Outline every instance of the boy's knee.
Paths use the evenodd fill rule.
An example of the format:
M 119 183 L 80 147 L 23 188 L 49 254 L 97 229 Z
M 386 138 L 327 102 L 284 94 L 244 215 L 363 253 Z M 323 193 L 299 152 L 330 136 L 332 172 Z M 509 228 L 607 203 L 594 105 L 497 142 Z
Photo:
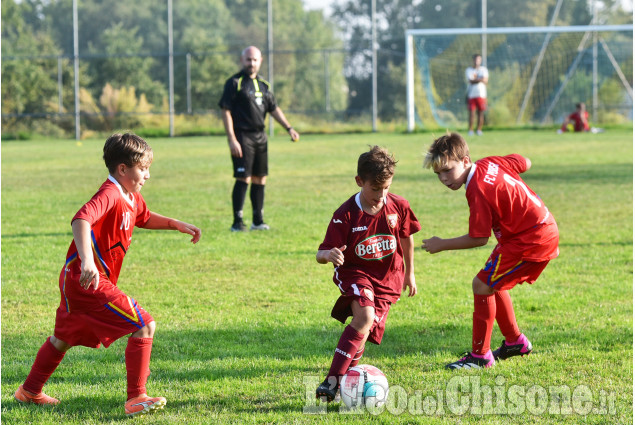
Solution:
M 477 277 L 475 277 L 472 283 L 473 293 L 477 295 L 488 295 L 492 294 L 497 291 L 487 285 L 483 282 Z
M 156 327 L 156 323 L 153 321 L 144 326 L 144 327 L 135 332 L 131 334 L 131 337 L 140 338 L 153 338 Z
M 359 333 L 366 334 L 370 331 L 374 321 L 374 309 L 364 309 L 361 313 L 353 317 L 353 319 L 351 322 L 351 326 L 356 329 Z
M 72 346 L 66 343 L 66 342 L 59 339 L 54 336 L 52 336 L 48 339 L 55 348 L 56 349 L 61 352 L 65 352 L 69 350 Z

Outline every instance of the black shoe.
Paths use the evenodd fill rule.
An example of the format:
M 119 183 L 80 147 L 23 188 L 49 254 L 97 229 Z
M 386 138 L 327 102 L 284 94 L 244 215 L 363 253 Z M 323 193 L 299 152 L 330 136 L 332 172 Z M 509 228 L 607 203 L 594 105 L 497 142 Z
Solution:
M 230 229 L 233 232 L 245 232 L 247 231 L 247 227 L 242 221 L 240 222 L 236 222 L 233 224 L 232 225 Z
M 321 399 L 326 402 L 330 402 L 334 401 L 337 395 L 339 385 L 329 383 L 329 379 L 327 378 L 320 384 L 316 390 L 316 398 Z M 333 381 L 333 379 L 330 380 Z
M 495 360 L 504 360 L 511 357 L 516 356 L 522 356 L 529 355 L 533 349 L 531 342 L 530 342 L 523 333 L 518 340 L 518 344 L 508 345 L 504 339 L 500 348 L 496 349 L 493 353 Z
M 445 368 L 453 370 L 460 369 L 474 369 L 487 368 L 492 366 L 496 363 L 490 350 L 486 355 L 482 357 L 476 357 L 471 353 L 465 353 L 464 357 L 455 362 L 446 365 Z

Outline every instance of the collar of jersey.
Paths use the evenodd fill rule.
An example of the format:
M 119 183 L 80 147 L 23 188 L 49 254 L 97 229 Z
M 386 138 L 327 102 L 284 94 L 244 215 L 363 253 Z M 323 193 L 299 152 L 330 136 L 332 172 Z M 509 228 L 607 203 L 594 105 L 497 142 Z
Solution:
M 363 207 L 362 207 L 360 198 L 361 196 L 361 190 L 355 197 L 355 201 L 359 208 L 363 211 Z M 387 204 L 388 197 L 385 197 L 384 200 L 384 206 L 388 205 Z
M 473 163 L 472 165 L 466 181 L 465 188 L 467 191 L 467 187 L 470 182 L 473 175 L 476 170 L 476 163 Z
M 127 201 L 130 206 L 134 206 L 134 198 L 132 194 L 127 194 L 130 196 L 126 196 L 119 182 L 111 175 L 109 175 L 107 179 L 114 183 L 119 190 L 123 198 Z

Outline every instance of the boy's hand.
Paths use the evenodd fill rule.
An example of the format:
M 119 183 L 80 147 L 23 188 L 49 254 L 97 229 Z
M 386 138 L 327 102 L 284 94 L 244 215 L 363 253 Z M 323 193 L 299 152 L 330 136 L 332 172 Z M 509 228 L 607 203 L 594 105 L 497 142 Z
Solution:
M 409 290 L 408 296 L 411 297 L 416 295 L 417 293 L 417 287 L 414 274 L 408 274 L 408 272 L 404 278 L 404 281 L 402 290 L 405 290 L 407 287 Z
M 189 234 L 193 236 L 191 240 L 192 243 L 195 244 L 200 240 L 202 233 L 200 229 L 195 226 L 191 224 L 176 220 L 173 220 L 172 222 L 175 229 L 183 233 Z
M 87 290 L 90 288 L 91 284 L 93 284 L 95 291 L 98 287 L 99 283 L 99 273 L 97 268 L 93 261 L 82 261 L 81 266 L 81 273 L 79 282 L 81 287 Z
M 343 252 L 346 248 L 346 245 L 343 246 L 339 248 L 333 248 L 329 251 L 328 260 L 329 262 L 333 263 L 335 267 L 337 267 L 341 266 L 344 262 L 344 256 Z
M 422 240 L 422 244 L 421 248 L 432 254 L 434 254 L 443 251 L 443 247 L 442 245 L 443 241 L 441 238 L 434 236 L 434 237 L 427 239 Z

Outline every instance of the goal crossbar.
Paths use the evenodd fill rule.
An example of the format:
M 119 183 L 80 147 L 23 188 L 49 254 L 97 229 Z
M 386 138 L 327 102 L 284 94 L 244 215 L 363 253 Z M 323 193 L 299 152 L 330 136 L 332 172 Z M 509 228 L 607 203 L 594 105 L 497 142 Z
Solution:
M 488 35 L 501 34 L 542 33 L 550 34 L 563 33 L 576 33 L 628 31 L 633 31 L 633 25 L 594 25 L 560 26 L 522 27 L 499 27 L 477 28 L 454 28 L 432 29 L 409 29 L 405 31 L 406 68 L 407 86 L 407 126 L 408 132 L 412 132 L 415 126 L 414 73 L 414 36 L 421 36 L 450 35 Z

